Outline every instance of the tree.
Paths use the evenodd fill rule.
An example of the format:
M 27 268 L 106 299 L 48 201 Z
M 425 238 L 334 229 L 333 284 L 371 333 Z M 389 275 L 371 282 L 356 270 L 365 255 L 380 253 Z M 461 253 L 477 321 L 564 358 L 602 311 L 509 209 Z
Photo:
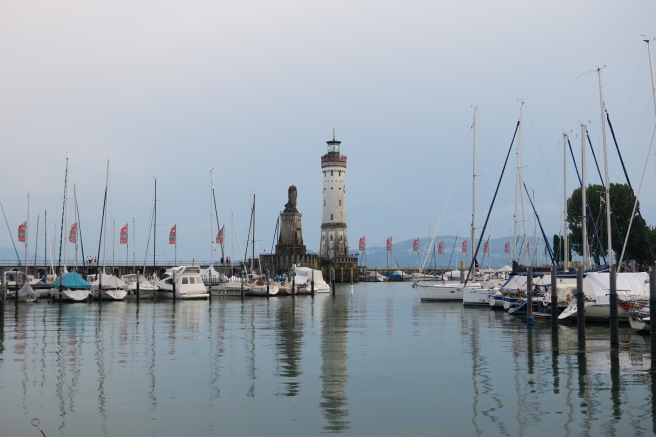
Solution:
M 564 262 L 564 236 L 555 234 L 553 236 L 552 248 L 553 247 L 555 259 L 556 263 L 560 265 Z M 569 248 L 568 259 L 571 260 L 572 256 L 572 250 L 571 245 Z M 567 269 L 567 266 L 563 266 L 564 269 Z
M 605 187 L 593 184 L 587 187 L 586 196 L 589 209 L 586 213 L 587 218 L 586 222 L 590 256 L 599 266 L 607 251 L 607 231 L 605 201 Z M 610 183 L 611 231 L 612 248 L 616 264 L 621 253 L 633 210 L 635 198 L 627 184 Z M 569 232 L 570 246 L 578 255 L 583 255 L 582 242 L 582 215 L 581 188 L 576 188 L 567 202 L 568 213 L 567 217 Z M 640 264 L 652 262 L 651 255 L 642 228 L 647 224 L 636 214 L 632 223 L 624 259 L 634 259 Z M 650 233 L 653 242 L 654 231 L 650 228 Z

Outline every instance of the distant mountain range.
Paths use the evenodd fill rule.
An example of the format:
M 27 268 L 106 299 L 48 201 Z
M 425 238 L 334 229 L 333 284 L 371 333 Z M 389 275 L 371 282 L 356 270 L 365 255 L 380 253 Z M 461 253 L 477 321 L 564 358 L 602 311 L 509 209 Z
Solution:
M 469 267 L 471 253 L 477 248 L 471 246 L 471 241 L 467 238 L 467 253 L 463 253 L 462 239 L 454 236 L 437 236 L 434 240 L 434 251 L 431 247 L 431 238 L 419 238 L 418 251 L 413 251 L 414 239 L 393 243 L 392 250 L 388 252 L 385 247 L 367 247 L 365 253 L 360 255 L 359 264 L 374 269 L 418 268 L 423 264 L 424 269 L 435 268 L 458 268 L 461 261 L 465 263 L 465 268 Z M 513 237 L 503 237 L 489 240 L 489 253 L 483 253 L 484 244 L 481 244 L 478 256 L 479 264 L 481 268 L 487 267 L 496 268 L 512 264 L 511 253 L 505 253 L 505 245 L 511 241 Z M 544 254 L 544 242 L 540 239 L 537 246 L 538 258 L 536 265 L 543 265 L 551 262 Z M 527 237 L 530 252 L 534 257 L 536 245 L 533 237 Z M 443 253 L 438 255 L 438 245 L 441 240 L 443 244 Z M 522 252 L 522 261 L 525 261 L 525 252 Z M 526 242 L 521 246 L 526 249 Z
M 462 252 L 462 238 L 450 235 L 434 237 L 434 250 L 431 246 L 431 238 L 419 238 L 418 251 L 413 251 L 414 239 L 393 243 L 392 250 L 388 252 L 385 247 L 367 247 L 364 254 L 360 253 L 359 264 L 374 269 L 418 268 L 423 265 L 424 269 L 437 268 L 457 268 L 462 260 L 466 269 L 469 265 L 471 251 L 476 250 L 471 245 L 471 241 L 467 238 L 467 254 Z M 489 240 L 490 254 L 483 254 L 483 244 L 481 244 L 478 257 L 480 267 L 498 268 L 507 265 L 511 265 L 511 253 L 505 253 L 505 244 L 511 241 L 512 237 L 502 237 Z M 7 247 L 0 247 L 0 261 L 4 263 L 16 263 L 17 256 L 13 248 Z M 544 254 L 544 242 L 540 239 L 538 243 L 538 261 L 533 265 L 544 265 L 549 263 Z M 535 255 L 535 243 L 532 237 L 527 237 L 531 253 Z M 438 245 L 441 240 L 443 244 L 443 253 L 438 255 Z M 24 254 L 19 246 L 18 254 L 22 263 Z M 525 252 L 522 252 L 521 262 L 525 263 Z M 356 245 L 351 247 L 351 254 L 356 252 L 352 249 L 357 249 L 357 240 Z M 525 249 L 526 243 L 521 245 Z M 308 249 L 309 254 L 314 252 Z M 40 263 L 43 257 L 39 256 Z

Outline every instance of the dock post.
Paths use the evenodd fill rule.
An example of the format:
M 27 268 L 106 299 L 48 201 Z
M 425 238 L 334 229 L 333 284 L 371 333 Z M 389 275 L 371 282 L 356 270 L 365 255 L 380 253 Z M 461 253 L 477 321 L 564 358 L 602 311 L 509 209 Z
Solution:
M 0 278 L 1 285 L 0 283 L 0 330 L 1 332 L 4 328 L 4 312 L 5 308 L 6 292 L 6 285 L 4 281 L 4 274 L 1 280 Z
M 533 325 L 533 311 L 532 307 L 533 301 L 533 288 L 532 271 L 532 267 L 529 266 L 527 270 L 527 289 L 526 294 L 527 312 L 526 321 L 527 325 Z
M 265 276 L 266 284 L 267 284 L 266 291 L 266 296 L 268 300 L 270 296 L 269 293 L 270 289 L 269 278 L 269 272 L 268 269 Z
M 58 293 L 58 297 L 59 303 L 61 303 L 63 299 L 62 294 L 63 296 L 63 279 L 62 270 L 63 269 L 59 268 L 59 278 Z
M 583 281 L 583 269 L 581 265 L 577 269 L 577 290 L 576 294 L 577 310 L 577 319 L 578 337 L 585 339 L 585 315 L 584 304 Z
M 208 300 L 211 304 L 212 296 L 212 279 L 213 263 L 211 263 L 209 268 L 208 266 L 208 280 L 209 278 L 208 285 L 208 289 L 207 287 L 208 293 Z M 211 266 L 211 270 L 210 268 Z
M 314 269 L 312 269 L 311 272 L 311 283 L 310 281 L 311 287 L 311 296 L 314 297 L 315 291 L 314 284 L 315 286 L 314 279 Z
M 553 334 L 557 335 L 558 325 L 558 301 L 557 286 L 556 267 L 552 265 L 551 274 L 551 326 Z
M 618 300 L 616 280 L 616 273 L 612 264 L 609 270 L 609 278 L 610 288 L 609 293 L 610 315 L 610 345 L 611 349 L 619 349 L 619 337 L 618 314 Z M 609 257 L 613 255 L 610 253 Z
M 175 271 L 173 271 L 172 274 L 173 295 L 173 300 L 174 304 L 177 298 L 176 293 L 177 295 L 176 284 L 176 278 Z
M 335 279 L 335 271 L 334 267 L 331 267 L 331 279 L 332 295 L 334 298 L 336 290 Z
M 137 303 L 139 302 L 140 298 L 140 284 L 139 275 L 139 271 L 137 268 L 136 286 L 136 297 Z

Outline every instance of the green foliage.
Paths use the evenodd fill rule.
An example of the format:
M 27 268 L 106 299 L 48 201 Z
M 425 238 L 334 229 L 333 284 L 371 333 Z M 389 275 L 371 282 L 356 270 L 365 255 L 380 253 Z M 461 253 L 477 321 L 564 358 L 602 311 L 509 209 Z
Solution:
M 605 205 L 605 187 L 593 184 L 587 187 L 586 194 L 589 209 L 586 213 L 586 221 L 588 241 L 591 259 L 599 266 L 603 263 L 602 259 L 607 250 L 607 225 Z M 611 223 L 611 240 L 615 263 L 617 263 L 623 247 L 635 203 L 635 197 L 627 184 L 610 183 Z M 579 255 L 583 255 L 582 236 L 582 197 L 581 188 L 576 188 L 567 202 L 567 219 L 569 231 L 570 248 Z M 643 230 L 644 222 L 636 213 L 631 228 L 625 254 L 625 259 L 634 259 L 640 264 L 651 263 L 652 260 Z M 653 228 L 649 228 L 650 240 L 655 241 L 656 233 Z

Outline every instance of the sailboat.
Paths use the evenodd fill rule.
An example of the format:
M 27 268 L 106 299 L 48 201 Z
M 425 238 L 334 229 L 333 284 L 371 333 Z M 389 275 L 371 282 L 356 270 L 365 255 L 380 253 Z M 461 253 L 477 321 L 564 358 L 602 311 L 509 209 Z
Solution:
M 475 225 L 476 177 L 476 155 L 477 125 L 477 106 L 474 109 L 473 134 L 473 164 L 472 181 L 473 179 L 472 200 L 471 249 L 472 255 L 472 260 L 469 272 L 463 288 L 463 305 L 485 305 L 489 306 L 489 296 L 490 292 L 487 288 L 483 288 L 479 282 L 467 282 L 470 277 L 474 279 L 476 272 L 476 253 L 474 253 L 475 241 Z
M 464 285 L 459 281 L 444 281 L 440 282 L 434 281 L 422 283 L 416 281 L 412 286 L 418 289 L 419 295 L 421 301 L 459 301 L 464 302 L 463 298 L 465 291 Z M 474 181 L 475 179 L 475 173 L 476 163 L 475 159 L 476 151 L 476 130 L 477 108 L 474 108 L 473 138 L 474 150 Z M 472 217 L 472 243 L 473 241 L 475 208 L 473 208 Z M 473 291 L 476 287 L 481 288 L 479 283 L 472 283 L 467 284 Z M 474 182 L 473 195 L 473 204 L 475 207 L 475 184 Z M 473 297 L 469 298 L 473 301 Z
M 66 265 L 66 246 L 63 242 L 63 232 L 66 227 L 67 197 L 68 158 L 66 158 L 66 164 L 63 203 L 62 218 L 60 237 L 60 249 L 59 266 L 58 271 L 60 276 L 51 283 L 50 298 L 57 300 L 77 302 L 87 300 L 91 295 L 91 285 L 75 271 L 67 272 Z M 61 268 L 62 257 L 62 247 L 63 249 L 63 258 L 64 264 Z
M 101 221 L 101 227 L 99 243 L 98 258 L 100 260 L 100 246 L 102 243 L 103 251 L 103 270 L 98 274 L 96 279 L 91 284 L 92 288 L 99 296 L 103 300 L 120 300 L 124 299 L 128 292 L 124 281 L 114 275 L 110 275 L 105 272 L 105 255 L 106 237 L 103 241 L 103 232 L 106 219 L 106 213 L 107 195 L 109 180 L 109 162 L 107 162 L 107 168 L 106 183 L 103 207 L 103 213 Z
M 260 264 L 260 274 L 255 274 L 255 195 L 253 195 L 253 199 L 251 213 L 251 220 L 250 231 L 252 231 L 251 248 L 251 254 L 252 254 L 249 277 L 250 281 L 245 285 L 247 286 L 246 295 L 259 296 L 276 295 L 279 290 L 279 285 L 268 277 L 268 275 L 264 275 Z
M 210 292 L 216 288 L 222 282 L 227 282 L 227 278 L 219 273 L 214 267 L 214 247 L 215 241 L 222 245 L 223 241 L 222 230 L 218 226 L 218 215 L 216 215 L 217 225 L 219 235 L 215 239 L 213 231 L 213 224 L 216 212 L 216 202 L 214 194 L 212 170 L 210 170 L 210 252 L 210 263 L 207 269 L 200 269 L 201 276 L 207 288 L 208 292 Z M 214 208 L 214 214 L 211 212 Z

